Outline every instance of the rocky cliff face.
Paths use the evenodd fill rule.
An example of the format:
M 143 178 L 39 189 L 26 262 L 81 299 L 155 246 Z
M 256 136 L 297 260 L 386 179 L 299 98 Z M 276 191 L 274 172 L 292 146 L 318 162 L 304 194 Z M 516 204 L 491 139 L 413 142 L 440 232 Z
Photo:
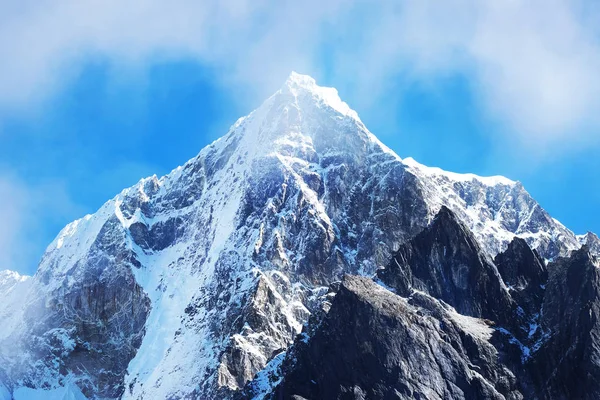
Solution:
M 595 233 L 589 232 L 584 235 L 576 236 L 581 245 L 587 246 L 590 252 L 595 255 L 600 255 L 600 239 Z
M 408 298 L 396 295 L 366 278 L 346 276 L 327 315 L 309 339 L 297 342 L 281 367 L 282 381 L 272 392 L 271 398 L 287 399 L 292 397 L 311 399 L 327 398 L 348 399 L 394 398 L 401 399 L 472 399 L 476 398 L 499 399 L 518 399 L 523 398 L 517 388 L 518 377 L 497 362 L 498 352 L 489 342 L 495 330 L 485 321 L 461 315 L 443 303 L 420 291 Z
M 430 225 L 408 242 L 402 245 L 387 268 L 378 271 L 378 277 L 387 285 L 395 289 L 398 294 L 408 296 L 415 290 L 424 292 L 451 305 L 461 314 L 474 317 L 508 321 L 517 308 L 491 259 L 483 252 L 470 232 L 447 207 L 443 207 Z
M 509 245 L 506 251 L 497 255 L 494 261 L 503 280 L 509 290 L 511 296 L 527 315 L 534 316 L 541 308 L 548 276 L 547 268 L 544 261 L 539 255 L 536 250 L 532 250 L 522 238 L 515 238 Z
M 260 399 L 317 398 L 358 399 L 377 398 L 424 399 L 467 398 L 551 399 L 597 398 L 600 388 L 598 354 L 598 314 L 600 288 L 598 260 L 585 247 L 549 265 L 550 275 L 539 257 L 522 239 L 515 239 L 506 251 L 495 257 L 506 283 L 496 271 L 496 267 L 477 246 L 472 246 L 471 234 L 449 210 L 442 209 L 431 225 L 401 247 L 388 266 L 379 271 L 375 280 L 347 275 L 323 313 L 312 319 L 285 355 L 276 357 L 267 368 L 248 384 L 240 397 Z M 469 292 L 455 281 L 457 275 L 466 278 L 471 288 Z M 444 258 L 438 254 L 446 248 Z M 468 270 L 456 275 L 463 267 Z
M 148 177 L 110 200 L 96 212 L 68 225 L 49 246 L 35 275 L 10 289 L 0 288 L 8 306 L 0 307 L 1 381 L 16 397 L 20 389 L 37 391 L 79 388 L 88 398 L 220 398 L 234 396 L 258 374 L 263 377 L 285 358 L 285 352 L 309 320 L 324 315 L 332 296 L 327 287 L 349 273 L 371 277 L 379 267 L 398 264 L 397 295 L 408 296 L 409 285 L 428 306 L 386 296 L 389 307 L 410 309 L 410 317 L 395 318 L 394 326 L 407 332 L 422 308 L 436 316 L 417 325 L 421 336 L 431 328 L 440 335 L 449 334 L 449 345 L 426 354 L 434 361 L 438 350 L 457 359 L 458 388 L 439 390 L 436 395 L 484 393 L 514 395 L 510 375 L 495 368 L 480 379 L 472 377 L 491 357 L 472 353 L 493 351 L 491 344 L 465 344 L 461 327 L 451 322 L 462 317 L 444 303 L 469 316 L 505 320 L 516 313 L 516 326 L 506 325 L 506 355 L 528 345 L 530 324 L 534 324 L 540 293 L 532 293 L 539 279 L 540 257 L 526 255 L 530 245 L 544 259 L 556 258 L 580 247 L 577 237 L 543 211 L 519 183 L 504 178 L 454 174 L 399 158 L 368 131 L 355 112 L 340 100 L 335 89 L 318 87 L 312 78 L 293 73 L 283 87 L 251 114 L 237 121 L 226 135 L 201 151 L 199 155 L 164 177 Z M 360 279 L 343 287 L 348 300 L 355 291 L 365 315 L 373 303 L 366 298 L 373 288 Z M 413 381 L 402 393 L 420 393 L 424 388 Z M 507 249 L 506 261 L 493 263 L 492 258 Z M 435 380 L 450 378 L 438 365 Z M 453 333 L 443 333 L 445 323 L 455 326 Z M 429 339 L 423 336 L 414 343 L 422 348 Z M 388 364 L 403 363 L 396 352 Z M 509 245 L 516 236 L 522 238 L 521 245 Z M 350 303 L 336 308 L 341 316 Z M 377 335 L 368 339 L 376 346 Z
M 563 258 L 549 265 L 549 275 L 540 322 L 540 330 L 544 333 L 539 349 L 535 354 L 533 362 L 533 371 L 541 389 L 541 397 L 561 399 L 579 398 L 584 399 L 594 399 L 600 396 L 600 314 L 600 261 L 590 253 L 588 247 L 583 247 L 568 258 Z

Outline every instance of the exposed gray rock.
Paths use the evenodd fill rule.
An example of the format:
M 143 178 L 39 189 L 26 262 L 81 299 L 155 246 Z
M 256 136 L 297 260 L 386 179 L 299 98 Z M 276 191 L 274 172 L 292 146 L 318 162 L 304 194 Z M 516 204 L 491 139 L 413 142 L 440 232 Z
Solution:
M 548 266 L 549 277 L 545 294 L 541 319 L 541 326 L 544 336 L 533 358 L 532 370 L 539 386 L 541 398 L 564 399 L 596 399 L 600 397 L 600 266 L 597 258 L 591 255 L 588 248 L 584 246 L 570 257 L 560 259 Z
M 516 306 L 491 259 L 484 253 L 467 227 L 463 225 L 447 207 L 442 208 L 430 226 L 406 243 L 402 245 L 386 268 L 378 271 L 378 277 L 387 285 L 393 288 L 402 296 L 410 296 L 413 290 L 422 291 L 451 305 L 461 314 L 481 318 L 487 318 L 495 321 L 508 322 L 515 316 Z
M 284 362 L 282 369 L 284 377 L 272 394 L 271 398 L 342 399 L 473 399 L 477 398 L 498 399 L 522 399 L 516 387 L 517 379 L 510 371 L 497 363 L 497 350 L 487 341 L 494 331 L 482 321 L 459 315 L 427 295 L 418 294 L 427 298 L 417 306 L 408 299 L 397 296 L 366 278 L 347 276 L 333 301 L 331 309 L 313 335 L 305 342 L 299 340 Z
M 536 250 L 531 250 L 525 241 L 520 238 L 515 238 L 510 244 L 506 251 L 496 256 L 494 261 L 506 285 L 509 287 L 511 296 L 524 311 L 530 317 L 540 312 L 545 291 L 545 287 L 548 276 L 547 269 L 544 262 L 538 254 Z

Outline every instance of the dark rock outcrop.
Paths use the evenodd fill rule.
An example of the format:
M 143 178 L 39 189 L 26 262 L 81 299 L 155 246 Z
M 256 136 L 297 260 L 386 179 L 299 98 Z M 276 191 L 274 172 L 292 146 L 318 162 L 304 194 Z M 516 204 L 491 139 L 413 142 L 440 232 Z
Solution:
M 560 259 L 548 266 L 549 274 L 541 319 L 541 328 L 544 333 L 544 339 L 534 356 L 531 369 L 537 380 L 541 398 L 564 399 L 600 399 L 600 266 L 598 260 L 589 253 L 589 249 L 585 246 L 568 257 Z
M 309 339 L 300 338 L 281 367 L 285 377 L 270 396 L 275 399 L 303 398 L 308 399 L 471 399 L 479 398 L 496 399 L 517 399 L 522 397 L 516 388 L 517 378 L 507 369 L 497 363 L 496 349 L 486 341 L 493 330 L 477 319 L 461 316 L 429 296 L 420 294 L 423 298 L 418 306 L 378 285 L 369 279 L 355 276 L 346 276 L 332 304 L 329 312 Z
M 402 245 L 386 268 L 378 271 L 378 278 L 387 285 L 393 288 L 402 296 L 409 296 L 413 290 L 422 291 L 453 306 L 460 314 L 490 319 L 496 321 L 507 322 L 513 319 L 516 306 L 503 283 L 495 266 L 482 250 L 468 228 L 462 224 L 448 208 L 443 206 L 431 225 L 406 243 Z
M 495 263 L 504 282 L 508 286 L 511 296 L 530 318 L 540 311 L 545 291 L 545 285 L 548 277 L 548 273 L 544 261 L 535 250 L 531 250 L 526 241 L 520 238 L 515 238 L 504 252 L 496 256 Z

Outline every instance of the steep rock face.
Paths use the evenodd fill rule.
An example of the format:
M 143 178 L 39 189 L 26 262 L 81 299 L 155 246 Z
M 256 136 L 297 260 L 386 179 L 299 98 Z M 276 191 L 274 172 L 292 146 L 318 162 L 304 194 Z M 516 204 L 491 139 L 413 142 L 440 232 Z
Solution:
M 487 342 L 494 331 L 480 320 L 459 315 L 427 295 L 416 294 L 422 298 L 415 301 L 397 296 L 366 278 L 347 276 L 334 299 L 330 310 L 312 336 L 304 341 L 298 341 L 281 368 L 285 376 L 269 397 L 282 399 L 295 398 L 363 399 L 374 398 L 423 399 L 468 399 L 472 398 L 515 399 L 522 398 L 516 387 L 517 377 L 496 362 L 497 350 Z
M 544 333 L 544 340 L 534 355 L 532 370 L 536 377 L 543 397 L 557 399 L 594 399 L 600 397 L 600 264 L 596 258 L 591 255 L 587 247 L 583 247 L 568 258 L 562 258 L 548 266 L 549 275 L 541 319 L 541 328 Z
M 510 285 L 509 297 L 516 299 L 519 306 L 512 315 L 496 314 L 494 321 L 462 315 L 446 303 L 453 303 L 468 313 L 473 310 L 438 288 L 437 283 L 446 272 L 445 284 L 452 290 L 457 290 L 447 275 L 454 265 L 460 265 L 470 253 L 464 246 L 460 253 L 447 250 L 464 242 L 468 230 L 457 221 L 449 210 L 443 209 L 430 226 L 403 246 L 386 269 L 378 271 L 376 280 L 381 286 L 365 278 L 347 276 L 333 299 L 330 309 L 324 316 L 311 320 L 285 356 L 280 354 L 246 387 L 241 398 L 495 398 L 550 398 L 555 399 L 598 398 L 600 384 L 600 333 L 598 319 L 600 308 L 600 262 L 585 247 L 549 265 L 550 276 L 541 258 L 521 239 L 513 240 L 506 251 L 495 257 L 503 276 Z M 497 294 L 483 290 L 470 293 L 469 301 L 480 305 L 497 300 Z M 434 249 L 441 244 L 446 244 L 445 262 Z M 487 268 L 477 264 L 480 274 Z M 403 266 L 397 259 L 407 261 Z
M 398 247 L 427 226 L 445 203 L 470 230 L 487 256 L 499 253 L 516 234 L 523 237 L 547 259 L 579 246 L 572 233 L 546 215 L 520 185 L 505 178 L 487 178 L 449 173 L 397 157 L 369 132 L 353 110 L 340 100 L 335 89 L 318 87 L 312 78 L 293 73 L 283 87 L 251 114 L 237 121 L 225 136 L 202 150 L 199 155 L 162 178 L 148 177 L 110 200 L 96 213 L 69 224 L 49 246 L 34 277 L 23 286 L 26 300 L 0 314 L 0 325 L 12 327 L 1 331 L 2 348 L 18 350 L 4 354 L 3 379 L 11 391 L 20 385 L 55 388 L 68 382 L 78 385 L 88 397 L 159 398 L 208 398 L 226 396 L 237 390 L 293 340 L 310 314 L 317 311 L 323 291 L 347 272 L 370 275 L 387 263 Z M 485 268 L 480 280 L 484 288 L 491 277 L 488 261 L 472 260 Z M 475 314 L 488 312 L 488 305 L 465 304 Z M 460 267 L 457 282 L 463 285 Z M 464 246 L 473 247 L 470 238 Z
M 540 311 L 545 291 L 545 286 L 548 276 L 547 269 L 544 262 L 535 250 L 531 250 L 525 241 L 520 238 L 515 238 L 509 245 L 506 251 L 497 255 L 494 261 L 504 282 L 508 287 L 511 295 L 516 302 L 527 314 L 532 316 Z
M 432 224 L 406 243 L 402 245 L 386 268 L 378 271 L 378 277 L 387 285 L 393 287 L 401 296 L 409 296 L 413 290 L 422 291 L 451 305 L 461 314 L 481 318 L 486 318 L 496 321 L 509 321 L 513 317 L 516 307 L 500 277 L 495 266 L 480 248 L 472 234 L 448 208 L 442 207 Z
M 306 321 L 310 313 L 300 301 L 286 303 L 280 293 L 290 294 L 293 289 L 285 278 L 277 274 L 271 276 L 271 280 L 261 273 L 257 280 L 256 286 L 250 293 L 251 298 L 246 301 L 246 305 L 240 316 L 234 323 L 239 326 L 234 330 L 240 334 L 234 334 L 230 343 L 221 357 L 221 363 L 219 367 L 219 385 L 226 387 L 242 387 L 253 378 L 257 371 L 261 370 L 274 355 L 286 348 L 290 339 L 302 329 L 297 321 Z M 250 348 L 259 349 L 259 351 L 248 352 L 243 350 Z
M 5 356 L 8 362 L 3 367 L 11 372 L 11 377 L 21 379 L 25 386 L 52 387 L 56 382 L 63 383 L 72 374 L 78 374 L 82 378 L 76 382 L 85 392 L 107 397 L 118 397 L 123 393 L 122 382 L 129 362 L 135 354 L 144 334 L 144 327 L 151 304 L 131 272 L 131 266 L 135 261 L 132 254 L 126 251 L 123 237 L 115 236 L 113 230 L 116 220 L 108 220 L 102 227 L 90 246 L 87 257 L 65 272 L 65 281 L 61 284 L 53 281 L 55 269 L 41 269 L 28 289 L 27 303 L 23 304 L 22 321 L 9 340 L 14 340 Z

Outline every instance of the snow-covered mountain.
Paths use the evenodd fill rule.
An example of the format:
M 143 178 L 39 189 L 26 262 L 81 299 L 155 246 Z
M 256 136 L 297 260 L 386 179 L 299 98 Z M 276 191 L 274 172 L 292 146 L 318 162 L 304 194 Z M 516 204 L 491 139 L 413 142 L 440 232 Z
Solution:
M 401 159 L 377 139 L 332 88 L 319 87 L 311 77 L 292 73 L 282 87 L 251 114 L 238 120 L 224 136 L 202 150 L 199 155 L 162 178 L 148 177 L 109 200 L 96 212 L 66 226 L 46 250 L 35 275 L 28 280 L 8 273 L 0 274 L 0 334 L 1 346 L 0 381 L 15 398 L 53 392 L 92 398 L 220 398 L 237 395 L 254 376 L 283 353 L 327 298 L 328 286 L 349 273 L 372 277 L 378 268 L 387 265 L 398 248 L 427 227 L 444 205 L 468 228 L 490 261 L 518 236 L 548 261 L 580 248 L 584 241 L 548 215 L 520 184 L 505 178 L 452 173 L 424 166 L 411 159 Z
M 578 235 L 577 238 L 580 244 L 582 245 L 586 245 L 592 252 L 596 254 L 600 254 L 600 239 L 596 234 L 592 232 L 589 232 L 584 235 Z

